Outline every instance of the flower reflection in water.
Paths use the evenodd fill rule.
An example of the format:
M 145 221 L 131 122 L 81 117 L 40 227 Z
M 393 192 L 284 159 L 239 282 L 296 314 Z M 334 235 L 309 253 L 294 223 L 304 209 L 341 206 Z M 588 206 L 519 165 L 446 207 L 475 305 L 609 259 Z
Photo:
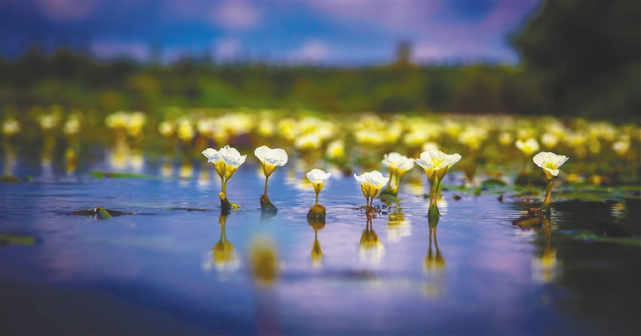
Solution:
M 319 268 L 322 267 L 323 257 L 323 253 L 320 242 L 318 240 L 318 231 L 325 227 L 325 218 L 312 218 L 308 217 L 308 221 L 309 225 L 313 228 L 314 232 L 314 240 L 311 253 L 311 260 L 312 266 Z
M 437 235 L 437 227 L 439 220 L 438 218 L 428 218 L 429 222 L 429 244 L 428 251 L 427 255 L 424 260 L 424 268 L 427 273 L 434 274 L 440 274 L 443 270 L 445 266 L 445 261 L 441 252 L 438 246 Z
M 372 220 L 374 217 L 373 213 L 367 215 L 366 229 L 363 230 L 359 244 L 359 258 L 363 263 L 372 265 L 379 264 L 381 261 L 385 251 L 384 247 L 380 241 L 378 236 L 373 229 Z
M 240 265 L 235 249 L 232 243 L 227 240 L 226 233 L 226 223 L 228 214 L 221 214 L 219 218 L 220 234 L 220 239 L 214 246 L 212 249 L 211 256 L 205 264 L 203 268 L 207 270 L 213 267 L 222 275 L 227 275 L 236 271 Z
M 429 245 L 426 257 L 424 258 L 423 268 L 425 272 L 429 277 L 424 286 L 424 294 L 431 297 L 438 297 L 442 295 L 444 283 L 443 275 L 446 264 L 444 257 L 438 245 L 437 236 L 437 226 L 439 221 L 439 217 L 434 216 L 428 217 L 429 227 Z
M 551 219 L 544 219 L 542 230 L 545 235 L 545 240 L 546 242 L 545 247 L 540 255 L 532 258 L 532 277 L 535 282 L 548 283 L 558 280 L 562 272 L 562 263 L 556 259 L 556 249 L 551 247 Z
M 389 208 L 392 208 L 388 215 L 387 228 L 388 241 L 395 243 L 401 241 L 402 237 L 407 237 L 412 235 L 412 229 L 410 221 L 406 219 L 401 207 L 398 202 Z
M 281 268 L 279 261 L 276 245 L 271 239 L 260 236 L 255 238 L 250 242 L 249 257 L 253 279 L 256 284 L 265 287 L 269 287 L 273 285 L 277 282 Z

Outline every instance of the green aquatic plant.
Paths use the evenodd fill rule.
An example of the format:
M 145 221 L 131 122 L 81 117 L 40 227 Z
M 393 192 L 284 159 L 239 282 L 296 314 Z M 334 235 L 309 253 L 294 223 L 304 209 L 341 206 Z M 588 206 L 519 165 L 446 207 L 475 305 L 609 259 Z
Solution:
M 441 182 L 451 167 L 461 159 L 461 156 L 457 153 L 449 155 L 437 150 L 432 150 L 430 151 L 426 151 L 421 154 L 419 159 L 416 159 L 415 162 L 424 169 L 430 184 L 430 203 L 428 212 L 428 216 L 439 216 L 440 214 L 437 204 L 438 197 L 440 192 Z
M 260 160 L 263 166 L 263 171 L 265 175 L 265 179 L 264 194 L 260 196 L 261 209 L 264 211 L 277 211 L 277 209 L 270 201 L 267 193 L 268 189 L 268 179 L 278 166 L 282 166 L 286 164 L 288 160 L 288 156 L 285 150 L 279 148 L 273 149 L 266 146 L 257 147 L 254 153 L 256 157 Z
M 315 203 L 311 208 L 307 214 L 308 218 L 313 217 L 324 218 L 326 214 L 325 207 L 319 204 L 318 201 L 319 195 L 323 187 L 327 180 L 331 177 L 331 173 L 326 173 L 319 169 L 314 169 L 306 174 L 308 179 L 312 184 L 316 195 Z
M 23 182 L 18 177 L 11 175 L 4 175 L 0 176 L 0 182 L 8 184 L 17 184 Z
M 360 185 L 361 186 L 361 190 L 365 198 L 367 203 L 366 207 L 368 212 L 372 210 L 372 206 L 373 200 L 378 194 L 383 187 L 388 183 L 390 179 L 383 176 L 380 172 L 376 171 L 364 173 L 359 176 L 355 174 L 354 175 L 355 178 Z
M 401 181 L 405 174 L 411 170 L 414 166 L 414 160 L 395 152 L 384 155 L 384 159 L 382 162 L 388 169 L 390 176 L 390 180 L 388 186 L 380 193 L 382 194 L 396 196 L 399 190 Z
M 88 173 L 89 176 L 100 179 L 103 178 L 148 178 L 151 176 L 140 174 L 131 173 L 113 172 L 93 171 Z
M 569 158 L 563 155 L 558 155 L 554 153 L 550 152 L 539 152 L 533 159 L 534 163 L 541 168 L 542 168 L 545 174 L 548 179 L 548 183 L 546 188 L 545 199 L 541 207 L 544 211 L 549 211 L 551 202 L 551 193 L 553 185 L 553 178 L 559 175 L 559 169 Z
M 229 201 L 227 197 L 227 184 L 238 168 L 241 165 L 245 162 L 246 155 L 241 155 L 235 148 L 229 147 L 228 145 L 217 151 L 211 148 L 208 148 L 201 153 L 208 158 L 208 162 L 213 163 L 216 171 L 221 178 L 222 190 L 219 196 L 223 211 L 228 211 L 234 208 L 240 208 L 240 206 Z
M 16 245 L 33 246 L 38 242 L 38 238 L 32 235 L 28 234 L 8 232 L 0 232 L 0 247 L 5 246 L 12 245 Z

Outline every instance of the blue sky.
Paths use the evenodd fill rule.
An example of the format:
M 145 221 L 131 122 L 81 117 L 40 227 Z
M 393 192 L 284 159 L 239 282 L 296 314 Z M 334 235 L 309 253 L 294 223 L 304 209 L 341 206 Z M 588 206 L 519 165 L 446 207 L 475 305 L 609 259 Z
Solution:
M 208 52 L 218 60 L 226 60 L 241 57 L 278 63 L 309 63 L 331 65 L 362 65 L 386 63 L 393 60 L 398 42 L 404 40 L 412 42 L 414 61 L 421 63 L 488 60 L 494 62 L 515 63 L 519 60 L 517 52 L 509 45 L 507 35 L 518 30 L 540 5 L 540 1 L 324 1 L 205 1 L 125 1 L 115 0 L 35 1 L 3 1 L 0 5 L 2 43 L 0 49 L 4 57 L 17 57 L 35 43 L 47 50 L 53 50 L 56 45 L 64 44 L 72 46 L 84 45 L 96 58 L 107 59 L 123 56 L 145 61 L 149 58 L 151 47 L 154 43 L 162 46 L 164 62 L 172 62 L 187 54 L 200 55 Z

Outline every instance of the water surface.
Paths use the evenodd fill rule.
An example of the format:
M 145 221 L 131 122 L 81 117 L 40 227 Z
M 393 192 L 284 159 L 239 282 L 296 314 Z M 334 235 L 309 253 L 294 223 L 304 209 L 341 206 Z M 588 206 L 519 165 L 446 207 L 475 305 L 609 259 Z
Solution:
M 641 218 L 638 201 L 622 200 L 614 204 L 603 203 L 553 207 L 549 227 L 526 231 L 511 224 L 531 206 L 509 195 L 500 203 L 495 194 L 465 195 L 455 202 L 452 191 L 445 191 L 440 205 L 442 216 L 431 238 L 426 214 L 428 205 L 418 172 L 418 182 L 405 184 L 399 195 L 402 201 L 376 215 L 369 230 L 366 214 L 356 209 L 366 203 L 353 177 L 336 176 L 327 183 L 319 201 L 328 208 L 325 226 L 311 226 L 305 215 L 315 199 L 311 185 L 305 184 L 302 172 L 279 168 L 270 179 L 269 197 L 280 210 L 272 217 L 261 214 L 258 200 L 263 188 L 263 178 L 254 164 L 243 165 L 229 183 L 228 197 L 243 207 L 222 219 L 217 196 L 221 186 L 213 170 L 206 166 L 148 161 L 126 170 L 149 174 L 151 178 L 91 178 L 87 171 L 112 169 L 106 161 L 84 162 L 80 170 L 68 176 L 63 169 L 21 161 L 11 169 L 34 176 L 34 182 L 1 186 L 1 232 L 36 237 L 31 243 L 14 243 L 0 247 L 2 279 L 2 334 L 15 334 L 314 334 L 641 334 L 641 257 L 639 245 L 578 239 L 576 233 L 582 230 L 604 234 L 621 231 L 638 240 Z M 269 237 L 277 248 L 281 274 L 272 286 L 260 286 L 253 280 L 248 261 L 249 246 L 256 237 Z M 105 220 L 73 215 L 73 211 L 99 207 L 136 213 Z M 235 251 L 236 261 L 214 262 L 213 249 L 224 235 Z M 360 245 L 364 234 L 371 240 L 378 236 L 379 243 L 365 248 Z M 453 171 L 450 183 L 458 184 L 458 176 Z

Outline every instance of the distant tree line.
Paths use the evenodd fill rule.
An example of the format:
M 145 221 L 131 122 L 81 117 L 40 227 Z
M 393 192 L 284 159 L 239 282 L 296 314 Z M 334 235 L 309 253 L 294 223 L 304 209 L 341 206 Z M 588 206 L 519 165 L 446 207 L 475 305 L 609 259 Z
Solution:
M 66 49 L 60 49 L 52 55 L 45 55 L 34 47 L 17 60 L 0 59 L 2 93 L 0 100 L 2 106 L 14 105 L 19 108 L 38 104 L 47 105 L 52 104 L 111 112 L 118 109 L 154 111 L 163 106 L 197 107 L 306 109 L 333 112 L 367 111 L 388 112 L 422 112 L 505 113 L 527 115 L 547 114 L 639 122 L 641 107 L 641 32 L 639 3 L 632 1 L 601 1 L 589 2 L 547 1 L 519 34 L 513 37 L 514 46 L 520 51 L 523 61 L 518 66 L 498 65 L 424 66 L 411 64 L 405 56 L 394 64 L 354 68 L 274 65 L 244 62 L 217 65 L 187 58 L 166 67 L 155 62 L 141 64 L 124 60 L 100 62 Z

